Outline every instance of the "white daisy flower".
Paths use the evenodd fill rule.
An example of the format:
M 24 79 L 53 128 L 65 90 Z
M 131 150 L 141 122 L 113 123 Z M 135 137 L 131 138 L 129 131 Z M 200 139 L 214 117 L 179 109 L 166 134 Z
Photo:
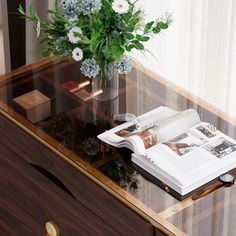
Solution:
M 127 13 L 129 10 L 129 3 L 125 0 L 114 0 L 112 4 L 112 8 L 116 13 L 121 14 Z
M 79 48 L 75 48 L 72 52 L 73 59 L 78 62 L 79 60 L 80 62 L 83 58 L 83 51 Z
M 68 38 L 70 42 L 74 44 L 78 43 L 81 39 L 80 37 L 75 35 L 74 33 L 78 33 L 82 34 L 82 30 L 78 27 L 74 27 L 72 28 L 71 28 L 67 35 Z

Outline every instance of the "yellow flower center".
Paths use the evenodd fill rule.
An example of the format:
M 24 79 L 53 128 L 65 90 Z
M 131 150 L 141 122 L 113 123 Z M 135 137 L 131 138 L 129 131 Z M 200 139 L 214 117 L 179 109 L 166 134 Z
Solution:
M 122 8 L 124 6 L 122 4 L 118 4 L 118 8 Z

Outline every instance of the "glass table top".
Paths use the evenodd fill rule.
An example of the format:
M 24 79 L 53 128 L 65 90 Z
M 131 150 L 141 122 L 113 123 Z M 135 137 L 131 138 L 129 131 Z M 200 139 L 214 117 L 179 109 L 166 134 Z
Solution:
M 193 201 L 189 198 L 179 201 L 158 187 L 131 167 L 131 151 L 124 149 L 116 149 L 102 143 L 97 139 L 97 135 L 117 125 L 112 118 L 114 114 L 129 113 L 140 115 L 160 106 L 167 106 L 179 111 L 189 108 L 193 108 L 197 110 L 202 120 L 209 122 L 232 138 L 236 138 L 235 119 L 226 114 L 209 104 L 160 77 L 136 65 L 131 73 L 127 76 L 120 77 L 120 84 L 119 97 L 109 102 L 100 102 L 95 98 L 85 101 L 64 88 L 63 84 L 69 81 L 80 83 L 87 79 L 80 74 L 79 64 L 71 61 L 55 61 L 48 59 L 24 67 L 10 73 L 0 76 L 0 103 L 1 113 L 7 115 L 46 142 L 75 163 L 110 189 L 112 193 L 143 216 L 155 226 L 165 228 L 170 234 L 195 235 L 236 235 L 236 227 L 233 222 L 236 218 L 236 190 L 235 186 L 228 188 L 221 188 L 205 197 L 199 200 Z M 32 98 L 24 95 L 36 90 L 39 92 L 39 96 L 46 96 L 41 109 L 43 115 L 34 108 L 41 104 L 31 106 Z M 23 111 L 15 100 L 20 97 L 26 108 Z M 88 92 L 92 89 L 89 86 L 84 87 Z

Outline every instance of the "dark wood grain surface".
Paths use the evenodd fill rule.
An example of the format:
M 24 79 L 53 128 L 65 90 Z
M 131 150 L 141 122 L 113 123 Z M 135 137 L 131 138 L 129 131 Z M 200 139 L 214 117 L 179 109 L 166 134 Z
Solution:
M 13 124 L 2 117 L 0 117 L 0 136 L 1 142 L 11 150 L 15 151 L 19 156 L 27 162 L 41 167 L 52 174 L 63 183 L 76 199 L 104 221 L 113 228 L 124 235 L 154 235 L 154 227 L 127 207 L 122 204 L 103 189 L 98 186 L 81 173 L 50 151 L 44 146 L 35 140 L 29 135 Z
M 120 235 L 117 231 L 112 228 L 86 208 L 51 182 L 45 177 L 35 170 L 25 161 L 14 152 L 1 143 L 0 146 L 0 226 L 0 236 L 13 235 L 22 235 L 27 236 L 36 235 L 46 235 L 45 224 L 48 221 L 53 220 L 58 226 L 60 231 L 60 235 L 64 236 L 91 235 Z
M 167 236 L 167 234 L 166 234 L 161 231 L 157 229 L 155 229 L 155 236 Z

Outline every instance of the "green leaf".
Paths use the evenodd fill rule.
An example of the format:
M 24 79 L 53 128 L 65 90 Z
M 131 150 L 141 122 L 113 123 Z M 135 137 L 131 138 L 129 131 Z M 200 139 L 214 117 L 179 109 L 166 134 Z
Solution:
M 47 9 L 47 13 L 51 14 L 55 14 L 56 12 L 53 10 L 49 9 L 48 11 Z
M 121 34 L 117 31 L 115 30 L 114 29 L 111 33 L 112 38 L 117 39 L 119 39 L 120 35 Z
M 130 33 L 134 31 L 135 27 L 132 25 L 127 28 L 127 32 L 131 32 Z
M 55 0 L 55 5 L 54 3 L 55 9 L 56 10 L 54 11 L 59 12 L 59 7 L 58 0 Z
M 107 39 L 105 39 L 102 37 L 97 38 L 99 39 L 96 43 L 95 45 L 94 43 L 95 49 L 94 50 L 95 54 L 100 54 L 102 48 L 106 40 Z
M 23 15 L 25 15 L 25 12 L 23 8 L 22 4 L 19 4 L 18 11 Z
M 136 18 L 140 15 L 141 11 L 142 10 L 137 10 L 139 11 L 135 12 L 132 18 Z
M 125 48 L 129 53 L 132 49 L 132 46 L 128 45 L 129 46 L 125 46 Z
M 103 27 L 103 22 L 99 19 L 98 18 L 95 22 L 95 27 L 99 29 Z
M 152 27 L 154 23 L 154 21 L 150 21 L 152 22 L 147 23 L 144 30 L 144 33 L 148 33 Z
M 49 57 L 51 55 L 51 51 L 49 50 L 47 50 L 43 52 L 42 55 L 44 57 Z
M 33 16 L 34 18 L 35 14 L 35 13 L 33 9 L 32 4 L 30 4 L 29 9 L 31 16 Z
M 126 21 L 121 20 L 117 20 L 116 25 L 116 26 L 120 31 L 124 31 L 126 29 L 127 25 L 125 22 Z
M 125 36 L 126 39 L 130 40 L 134 39 L 134 35 L 130 33 L 126 33 Z
M 121 47 L 120 47 L 119 51 L 120 49 L 120 54 L 122 54 L 126 51 Z
M 150 38 L 151 37 L 146 36 L 142 36 L 140 40 L 144 42 L 148 41 Z
M 58 13 L 55 12 L 55 15 L 57 19 L 58 20 L 65 24 L 70 24 L 71 23 L 67 18 L 63 16 Z
M 150 37 L 141 35 L 139 34 L 137 34 L 136 37 L 137 40 L 140 41 L 146 42 L 147 41 L 151 38 Z
M 144 48 L 143 44 L 136 40 L 133 41 L 133 42 L 135 46 L 135 48 L 139 50 L 143 50 Z
M 154 27 L 156 28 L 153 28 L 153 33 L 157 34 L 162 30 L 158 27 Z
M 48 37 L 46 37 L 41 40 L 40 41 L 41 44 L 46 43 L 49 41 Z
M 167 29 L 168 28 L 168 24 L 163 22 L 158 22 L 158 27 L 161 29 Z
M 91 36 L 91 42 L 95 42 L 100 36 L 100 33 L 97 31 L 92 31 Z M 79 37 L 80 37 L 80 36 L 79 35 Z
M 134 26 L 138 24 L 140 20 L 139 18 L 135 18 L 130 21 L 130 25 L 133 25 Z
M 79 37 L 81 40 L 86 40 L 84 41 L 88 40 L 87 37 L 80 33 L 76 32 L 74 32 L 74 35 Z
M 127 24 L 129 22 L 132 16 L 132 13 L 130 12 L 127 13 L 123 15 L 123 19 Z
M 90 48 L 89 46 L 91 52 L 94 53 L 95 49 L 95 45 L 94 44 L 90 44 Z
M 141 41 L 142 36 L 140 34 L 136 34 L 136 39 L 139 41 Z
M 135 44 L 130 44 L 129 46 L 131 49 L 136 48 L 137 48 Z

